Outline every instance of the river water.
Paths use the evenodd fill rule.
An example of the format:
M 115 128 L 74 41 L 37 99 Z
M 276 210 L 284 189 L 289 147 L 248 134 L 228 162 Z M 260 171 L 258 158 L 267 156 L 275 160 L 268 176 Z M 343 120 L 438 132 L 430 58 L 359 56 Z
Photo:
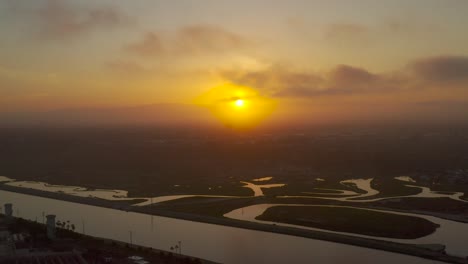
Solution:
M 83 222 L 85 233 L 93 236 L 129 242 L 131 231 L 134 244 L 167 250 L 178 242 L 182 241 L 182 253 L 188 255 L 222 263 L 243 263 L 247 264 L 268 263 L 321 263 L 325 264 L 346 263 L 381 263 L 385 264 L 396 263 L 441 263 L 416 257 L 377 250 L 330 242 L 285 235 L 237 228 L 148 215 L 105 208 L 4 191 L 0 191 L 0 203 L 13 203 L 15 214 L 23 218 L 41 222 L 43 213 L 57 215 L 57 220 L 69 220 L 77 226 L 77 232 L 83 232 Z
M 468 256 L 468 250 L 464 237 L 468 237 L 468 224 L 460 222 L 452 221 L 436 217 L 411 213 L 396 212 L 387 210 L 367 209 L 350 206 L 307 205 L 306 204 L 258 204 L 234 210 L 224 215 L 226 217 L 241 220 L 269 224 L 275 224 L 281 226 L 286 226 L 313 230 L 324 231 L 332 233 L 347 235 L 372 239 L 376 239 L 400 243 L 417 244 L 441 244 L 446 246 L 446 252 L 450 255 L 462 257 Z M 263 214 L 268 208 L 274 207 L 275 206 L 287 206 L 316 207 L 354 208 L 355 209 L 374 211 L 399 215 L 419 217 L 440 225 L 435 232 L 427 236 L 415 239 L 398 239 L 382 237 L 369 236 L 352 233 L 341 232 L 321 229 L 301 226 L 289 224 L 272 222 L 268 221 L 257 220 L 256 217 Z

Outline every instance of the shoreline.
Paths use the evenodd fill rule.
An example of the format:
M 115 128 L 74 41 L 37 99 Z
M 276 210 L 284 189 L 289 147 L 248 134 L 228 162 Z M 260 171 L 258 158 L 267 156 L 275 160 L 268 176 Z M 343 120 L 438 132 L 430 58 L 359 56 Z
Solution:
M 89 205 L 93 206 L 151 215 L 205 223 L 232 227 L 294 236 L 356 246 L 380 250 L 419 257 L 434 260 L 452 263 L 468 263 L 465 258 L 447 255 L 442 252 L 433 251 L 414 244 L 405 244 L 371 239 L 367 239 L 351 236 L 330 233 L 323 231 L 306 230 L 298 228 L 278 226 L 274 224 L 270 225 L 219 217 L 204 216 L 158 209 L 152 208 L 138 207 L 113 201 L 96 198 L 74 196 L 61 193 L 57 193 L 0 184 L 0 190 L 64 201 Z
M 68 235 L 62 235 L 60 239 L 72 239 L 79 242 L 84 239 L 87 240 L 91 239 L 97 241 L 99 241 L 108 246 L 114 244 L 120 247 L 119 251 L 122 250 L 127 252 L 141 254 L 141 252 L 130 252 L 137 250 L 141 251 L 143 249 L 148 251 L 152 254 L 172 254 L 171 258 L 177 259 L 181 259 L 188 258 L 195 259 L 199 260 L 201 264 L 222 264 L 216 262 L 203 259 L 169 251 L 166 250 L 153 248 L 145 246 L 141 246 L 136 244 L 129 244 L 129 243 L 112 239 L 100 237 L 96 237 L 89 235 L 84 234 L 69 230 L 66 231 L 76 234 L 76 237 L 69 237 L 70 233 Z M 45 227 L 46 224 L 35 222 L 32 220 L 26 220 L 19 217 L 14 216 L 15 222 L 19 219 L 23 220 L 30 223 L 34 223 Z M 10 256 L 0 256 L 0 261 L 7 260 Z M 5 218 L 4 214 L 0 214 L 0 221 L 4 216 Z M 22 257 L 21 253 L 19 256 Z M 103 248 L 98 248 L 101 250 Z

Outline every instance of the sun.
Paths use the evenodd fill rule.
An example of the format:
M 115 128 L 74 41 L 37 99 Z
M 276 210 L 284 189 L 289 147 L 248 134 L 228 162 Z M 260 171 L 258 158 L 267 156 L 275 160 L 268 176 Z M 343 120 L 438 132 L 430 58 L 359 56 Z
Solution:
M 240 108 L 244 107 L 245 103 L 246 102 L 242 99 L 236 99 L 234 103 L 236 107 Z
M 229 83 L 225 83 L 210 89 L 196 98 L 193 103 L 208 108 L 215 117 L 229 128 L 231 128 L 243 130 L 255 127 L 270 115 L 275 109 L 276 105 L 276 101 L 261 94 L 253 88 Z

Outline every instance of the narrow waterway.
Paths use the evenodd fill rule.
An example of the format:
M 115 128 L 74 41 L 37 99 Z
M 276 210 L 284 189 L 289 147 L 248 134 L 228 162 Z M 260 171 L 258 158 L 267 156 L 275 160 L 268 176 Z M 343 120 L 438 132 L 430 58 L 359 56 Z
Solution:
M 57 215 L 57 220 L 69 220 L 77 226 L 77 231 L 82 231 L 84 223 L 85 233 L 98 237 L 106 238 L 129 242 L 131 231 L 134 244 L 167 250 L 178 241 L 182 241 L 182 253 L 189 255 L 222 263 L 243 263 L 247 264 L 268 263 L 321 263 L 325 264 L 348 263 L 381 263 L 385 264 L 402 263 L 441 263 L 439 262 L 406 255 L 330 242 L 285 235 L 210 224 L 160 217 L 81 204 L 4 191 L 0 191 L 0 203 L 13 203 L 15 213 L 20 217 L 41 222 L 43 213 Z
M 224 215 L 226 217 L 241 220 L 269 224 L 276 224 L 282 226 L 287 226 L 313 230 L 324 231 L 339 234 L 350 235 L 360 237 L 401 243 L 420 244 L 441 244 L 446 246 L 446 252 L 451 255 L 463 257 L 468 256 L 468 249 L 464 237 L 468 237 L 468 224 L 464 223 L 442 219 L 437 217 L 408 213 L 397 212 L 385 210 L 367 209 L 360 209 L 365 210 L 374 211 L 399 215 L 412 216 L 419 217 L 440 225 L 433 234 L 416 239 L 398 239 L 361 235 L 352 233 L 340 232 L 315 228 L 294 225 L 282 223 L 278 223 L 269 221 L 265 221 L 254 219 L 270 208 L 276 206 L 300 206 L 323 207 L 348 208 L 353 208 L 357 209 L 357 207 L 347 206 L 310 205 L 306 204 L 258 204 L 234 210 Z

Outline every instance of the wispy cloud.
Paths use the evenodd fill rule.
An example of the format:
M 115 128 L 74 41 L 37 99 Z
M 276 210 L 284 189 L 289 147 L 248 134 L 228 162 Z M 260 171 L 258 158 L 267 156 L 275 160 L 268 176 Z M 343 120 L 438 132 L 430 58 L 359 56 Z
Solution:
M 371 73 L 364 69 L 359 68 L 346 65 L 339 65 L 330 71 L 325 73 L 298 71 L 290 70 L 285 67 L 279 66 L 274 66 L 263 71 L 249 72 L 244 72 L 226 71 L 222 72 L 222 76 L 235 83 L 254 87 L 272 96 L 281 97 L 308 97 L 328 95 L 339 95 L 357 93 L 365 93 L 380 91 L 384 89 L 388 89 L 392 82 L 392 78 L 386 76 Z
M 161 39 L 156 33 L 152 32 L 147 32 L 140 41 L 126 45 L 125 50 L 134 54 L 142 56 L 148 56 L 159 55 L 163 53 L 165 49 L 164 50 L 163 44 Z
M 410 64 L 411 68 L 418 77 L 422 79 L 434 82 L 457 82 L 461 81 L 468 85 L 468 57 L 458 56 L 440 56 L 438 57 L 434 57 L 418 60 Z
M 410 63 L 404 68 L 391 73 L 373 73 L 365 69 L 346 65 L 339 65 L 327 72 L 296 71 L 288 69 L 287 67 L 275 66 L 259 71 L 222 71 L 221 76 L 226 79 L 237 84 L 254 87 L 267 94 L 278 97 L 306 97 L 348 95 L 378 93 L 385 93 L 413 89 L 439 88 L 444 89 L 463 86 L 468 88 L 468 57 L 458 56 L 446 56 L 421 59 Z
M 125 51 L 144 57 L 148 56 L 179 55 L 199 55 L 231 52 L 246 48 L 252 43 L 244 37 L 235 33 L 216 26 L 202 25 L 194 25 L 181 28 L 171 34 L 159 34 L 155 32 L 145 32 L 141 39 L 123 46 Z
M 125 60 L 116 60 L 106 63 L 106 66 L 111 70 L 119 74 L 139 74 L 146 73 L 150 70 L 147 69 L 143 66 L 133 61 Z
M 219 52 L 230 51 L 233 49 L 244 48 L 250 43 L 247 39 L 238 34 L 229 31 L 219 27 L 211 26 L 196 25 L 183 28 L 177 33 L 177 36 L 174 44 L 176 45 L 179 52 L 188 52 L 193 53 L 213 51 L 214 52 Z
M 354 37 L 361 37 L 365 34 L 369 32 L 368 28 L 362 25 L 354 23 L 335 23 L 328 25 L 325 29 L 325 37 L 329 39 L 338 39 Z
M 98 30 L 114 28 L 122 26 L 126 26 L 134 22 L 131 18 L 118 9 L 112 6 L 101 6 L 85 7 L 76 5 L 72 5 L 64 1 L 56 0 L 47 0 L 42 2 L 37 2 L 30 5 L 26 5 L 17 1 L 8 1 L 7 6 L 15 15 L 17 19 L 30 20 L 34 23 L 29 23 L 33 31 L 35 31 L 40 38 L 53 39 L 60 39 L 74 37 L 86 33 Z
M 221 76 L 237 84 L 254 87 L 264 93 L 277 96 L 282 95 L 290 95 L 298 93 L 310 94 L 320 90 L 324 81 L 323 77 L 316 73 L 310 72 L 303 72 L 288 70 L 287 67 L 280 65 L 274 65 L 263 70 L 253 71 L 243 71 L 229 70 L 221 72 Z

